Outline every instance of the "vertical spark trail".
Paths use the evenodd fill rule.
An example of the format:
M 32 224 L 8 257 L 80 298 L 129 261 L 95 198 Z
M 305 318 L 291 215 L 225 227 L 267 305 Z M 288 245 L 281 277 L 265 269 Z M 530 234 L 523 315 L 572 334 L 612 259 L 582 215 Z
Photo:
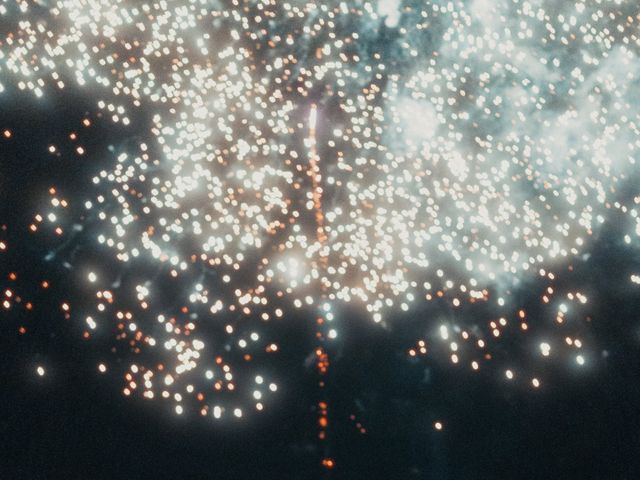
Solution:
M 321 176 L 317 146 L 316 130 L 317 124 L 317 105 L 313 104 L 310 109 L 308 120 L 308 136 L 307 140 L 309 151 L 309 169 L 308 173 L 312 181 L 312 193 L 317 239 L 319 245 L 318 254 L 318 260 L 314 262 L 314 268 L 319 269 L 322 275 L 320 280 L 321 304 L 327 301 L 326 288 L 324 282 L 327 266 L 327 256 L 324 249 L 327 239 L 324 229 L 324 215 L 322 205 L 322 195 Z M 316 370 L 319 376 L 319 387 L 320 391 L 317 409 L 319 431 L 318 435 L 324 446 L 324 452 L 322 464 L 325 468 L 332 469 L 335 461 L 331 458 L 328 440 L 329 420 L 329 404 L 326 392 L 326 379 L 330 363 L 327 349 L 323 346 L 327 340 L 327 334 L 326 317 L 319 311 L 316 320 L 316 337 L 319 342 L 315 350 L 316 362 Z
M 309 128 L 309 134 L 308 141 L 310 154 L 309 157 L 309 175 L 312 179 L 313 201 L 316 223 L 317 239 L 320 245 L 324 245 L 327 239 L 324 227 L 324 215 L 322 207 L 322 190 L 321 181 L 322 179 L 319 164 L 319 157 L 317 151 L 316 126 L 317 124 L 317 107 L 314 103 L 311 107 L 308 120 Z M 321 259 L 324 258 L 326 262 L 326 255 L 321 254 Z

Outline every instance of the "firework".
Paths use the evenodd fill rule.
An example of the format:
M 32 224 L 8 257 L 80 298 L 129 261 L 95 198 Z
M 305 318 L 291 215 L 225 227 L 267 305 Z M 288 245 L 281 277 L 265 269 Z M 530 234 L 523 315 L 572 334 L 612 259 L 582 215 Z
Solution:
M 325 371 L 329 360 L 322 344 L 338 336 L 333 307 L 343 303 L 355 304 L 377 323 L 427 301 L 443 299 L 454 309 L 488 302 L 511 312 L 491 319 L 482 330 L 434 324 L 453 364 L 462 361 L 462 342 L 478 347 L 463 360 L 476 371 L 486 359 L 491 345 L 513 324 L 520 333 L 528 331 L 527 311 L 506 303 L 502 292 L 524 277 L 542 277 L 550 283 L 540 300 L 560 326 L 588 300 L 582 292 L 553 290 L 554 271 L 587 251 L 608 217 L 620 214 L 632 225 L 624 241 L 635 244 L 640 233 L 637 156 L 640 141 L 637 85 L 640 78 L 638 12 L 634 2 L 577 2 L 513 1 L 425 2 L 382 0 L 378 2 L 166 1 L 155 3 L 63 0 L 56 2 L 2 2 L 0 12 L 6 24 L 0 44 L 0 91 L 9 85 L 41 97 L 58 88 L 96 98 L 94 113 L 126 128 L 143 126 L 144 136 L 114 149 L 113 158 L 88 181 L 92 195 L 82 199 L 50 189 L 50 206 L 35 215 L 32 231 L 46 227 L 74 242 L 73 232 L 81 231 L 96 265 L 116 261 L 117 268 L 93 269 L 91 265 L 73 266 L 87 277 L 82 288 L 97 300 L 91 311 L 73 313 L 85 322 L 86 335 L 113 327 L 123 354 L 136 358 L 126 367 L 124 393 L 171 399 L 178 414 L 194 402 L 201 415 L 242 417 L 248 403 L 260 411 L 278 387 L 260 368 L 279 347 L 269 339 L 269 323 L 301 308 L 318 321 L 317 370 Z M 580 351 L 584 343 L 574 335 L 561 342 L 539 341 L 539 356 L 547 358 L 559 347 Z M 427 339 L 417 338 L 408 355 L 426 355 Z M 68 204 L 83 206 L 82 219 L 69 213 Z M 64 249 L 52 250 L 49 259 L 64 261 Z M 5 291 L 4 309 L 12 307 L 13 291 Z M 513 368 L 504 368 L 507 380 L 519 377 Z M 326 422 L 326 404 L 320 403 L 321 422 Z M 586 358 L 578 351 L 574 360 L 581 366 Z M 92 156 L 79 145 L 76 155 Z M 538 389 L 538 376 L 527 380 Z

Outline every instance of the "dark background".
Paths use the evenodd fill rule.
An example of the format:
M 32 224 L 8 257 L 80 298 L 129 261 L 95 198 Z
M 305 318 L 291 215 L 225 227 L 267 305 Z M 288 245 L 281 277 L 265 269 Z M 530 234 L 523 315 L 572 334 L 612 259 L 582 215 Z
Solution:
M 317 378 L 304 362 L 314 347 L 312 325 L 303 315 L 291 317 L 279 330 L 286 372 L 279 400 L 262 415 L 228 426 L 193 417 L 176 417 L 166 405 L 122 397 L 120 378 L 98 375 L 95 366 L 102 353 L 94 343 L 81 341 L 79 330 L 60 313 L 60 301 L 69 297 L 69 269 L 44 259 L 52 246 L 43 238 L 27 234 L 28 225 L 52 184 L 82 199 L 87 178 L 99 168 L 99 157 L 108 161 L 108 146 L 122 144 L 123 131 L 94 117 L 95 128 L 82 133 L 82 144 L 93 160 L 73 156 L 73 143 L 63 141 L 71 130 L 78 131 L 91 102 L 65 93 L 41 101 L 16 93 L 5 95 L 0 106 L 0 131 L 10 127 L 13 133 L 11 140 L 0 139 L 0 225 L 11 252 L 0 256 L 3 291 L 9 285 L 36 305 L 30 314 L 18 306 L 0 314 L 0 479 L 204 478 L 219 479 L 251 478 L 438 479 L 634 479 L 640 476 L 640 355 L 640 290 L 629 283 L 629 273 L 638 271 L 638 256 L 620 244 L 619 225 L 609 224 L 595 243 L 591 258 L 562 281 L 579 284 L 590 291 L 589 368 L 579 369 L 562 361 L 546 366 L 540 391 L 504 381 L 499 368 L 474 374 L 466 367 L 456 367 L 433 356 L 410 361 L 406 348 L 435 328 L 429 320 L 443 314 L 442 306 L 421 307 L 381 328 L 354 312 L 343 312 L 339 340 L 334 348 L 328 386 L 331 422 L 328 451 L 338 465 L 330 475 L 319 467 L 324 452 L 316 438 Z M 531 305 L 531 325 L 548 320 L 536 317 L 536 298 L 543 285 L 532 281 L 512 293 L 521 305 Z M 515 356 L 525 370 L 533 361 L 515 338 L 500 345 L 504 357 Z M 62 154 L 58 157 L 47 154 L 47 145 L 56 142 Z M 35 366 L 43 363 L 48 373 L 42 378 L 35 376 Z M 53 286 L 45 292 L 37 286 L 46 278 Z M 18 282 L 10 285 L 7 274 L 18 271 Z M 434 421 L 443 421 L 445 428 L 440 433 L 433 428 Z M 366 435 L 357 431 L 357 421 L 367 429 Z M 18 326 L 27 326 L 27 334 L 19 335 Z

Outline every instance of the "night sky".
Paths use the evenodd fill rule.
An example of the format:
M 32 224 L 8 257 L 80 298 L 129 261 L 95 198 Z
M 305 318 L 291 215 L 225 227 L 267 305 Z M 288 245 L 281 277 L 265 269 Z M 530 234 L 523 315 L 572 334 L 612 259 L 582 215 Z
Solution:
M 6 39 L 29 35 L 19 17 L 47 27 L 57 35 L 73 31 L 51 19 L 54 2 L 31 2 L 22 13 L 13 2 L 0 12 L 0 479 L 635 479 L 640 477 L 640 228 L 632 211 L 640 202 L 640 157 L 630 139 L 639 139 L 640 70 L 613 64 L 570 78 L 575 66 L 521 73 L 535 84 L 541 75 L 559 90 L 573 88 L 584 98 L 569 100 L 552 88 L 539 94 L 548 102 L 511 131 L 511 113 L 521 107 L 506 91 L 518 75 L 497 60 L 486 81 L 471 54 L 468 91 L 487 85 L 484 96 L 502 95 L 494 104 L 500 116 L 469 106 L 470 119 L 463 125 L 461 110 L 429 108 L 402 96 L 414 87 L 438 106 L 433 87 L 401 83 L 434 58 L 456 59 L 460 53 L 446 39 L 446 2 L 382 1 L 373 3 L 379 16 L 364 14 L 364 2 L 352 2 L 348 19 L 336 14 L 336 38 L 360 32 L 359 41 L 345 48 L 344 70 L 354 74 L 345 86 L 322 46 L 336 39 L 317 28 L 318 35 L 307 35 L 303 25 L 313 25 L 324 13 L 290 21 L 274 16 L 258 37 L 254 7 L 260 2 L 240 2 L 253 23 L 242 33 L 246 57 L 264 76 L 238 101 L 234 78 L 227 82 L 213 64 L 214 86 L 165 79 L 172 78 L 167 65 L 177 57 L 185 71 L 215 55 L 188 48 L 156 58 L 133 47 L 130 57 L 151 59 L 150 68 L 174 104 L 194 114 L 177 120 L 179 114 L 147 92 L 137 104 L 135 95 L 100 88 L 99 74 L 128 79 L 116 54 L 113 69 L 90 73 L 91 64 L 64 67 L 68 52 L 47 69 L 48 83 L 38 95 L 7 60 L 17 43 Z M 411 253 L 388 255 L 404 269 L 401 277 L 382 280 L 376 293 L 395 302 L 393 308 L 354 300 L 375 264 L 336 225 L 364 225 L 374 248 L 420 237 L 422 225 L 404 216 L 413 202 L 429 205 L 432 194 L 443 218 L 453 213 L 468 221 L 473 214 L 441 196 L 437 182 L 457 179 L 481 190 L 497 187 L 513 205 L 513 216 L 501 217 L 505 204 L 487 204 L 499 230 L 472 230 L 505 254 L 526 250 L 535 258 L 533 270 L 478 277 L 480 299 L 456 291 L 473 277 L 455 258 L 456 247 L 476 263 L 490 256 L 446 236 L 457 228 L 443 221 L 442 236 L 411 245 Z M 206 262 L 214 257 L 193 232 L 167 228 L 162 250 L 190 260 L 184 270 L 143 250 L 140 238 L 153 225 L 154 237 L 166 218 L 203 221 L 204 212 L 224 215 L 210 205 L 220 198 L 189 191 L 173 206 L 141 178 L 91 180 L 100 173 L 148 163 L 150 172 L 177 189 L 184 178 L 196 178 L 186 157 L 205 170 L 198 178 L 235 190 L 218 197 L 283 208 L 288 226 L 299 225 L 293 247 L 285 232 L 264 233 L 266 239 L 258 249 L 243 246 L 242 234 L 234 233 L 219 256 L 241 252 L 235 274 L 229 266 Z M 594 125 L 583 119 L 548 144 L 553 163 L 535 164 L 535 152 L 504 177 L 498 169 L 489 188 L 482 173 L 500 165 L 502 152 L 481 142 L 470 148 L 489 163 L 462 167 L 442 151 L 455 147 L 433 135 L 424 136 L 421 127 L 462 132 L 455 146 L 461 150 L 476 136 L 509 143 L 513 131 L 546 146 L 544 122 L 579 108 L 594 91 L 600 93 L 596 77 L 617 67 L 618 85 L 603 82 L 604 112 Z M 498 241 L 498 234 L 529 221 L 518 216 L 525 199 L 534 199 L 543 191 L 570 197 L 566 186 L 584 185 L 592 190 L 576 201 L 586 211 L 601 213 L 603 222 L 586 226 L 569 215 L 559 199 L 540 204 L 540 243 Z M 232 116 L 228 124 L 194 139 L 192 123 L 217 121 L 226 110 L 242 118 L 239 106 L 289 80 L 283 96 L 290 102 L 271 107 L 292 130 L 265 133 Z M 143 388 L 132 373 L 154 371 L 158 378 L 180 362 L 148 342 L 203 339 L 203 361 L 173 382 Z M 358 101 L 395 112 L 377 124 L 382 129 L 371 137 L 380 147 L 376 154 L 358 140 L 362 128 L 339 137 L 352 114 L 343 100 L 367 92 L 390 92 Z M 194 31 L 206 36 L 212 53 L 218 56 L 230 28 L 215 12 L 234 11 L 231 2 L 170 2 L 171 8 L 155 5 L 153 12 L 167 11 L 180 3 L 199 3 L 196 27 L 184 28 L 186 41 Z M 345 258 L 354 260 L 332 283 L 279 284 L 293 269 L 292 264 L 262 281 L 269 267 L 285 254 L 306 258 L 302 267 L 327 271 Z M 555 259 L 542 240 L 566 220 L 567 244 L 588 230 L 585 247 Z M 611 9 L 611 25 L 624 25 L 639 56 L 639 10 L 632 2 Z M 390 238 L 359 220 L 368 218 L 367 201 L 387 206 L 390 217 L 402 218 Z M 268 43 L 290 32 L 294 46 L 283 48 L 297 61 L 289 75 L 266 75 L 278 63 L 279 46 Z M 537 52 L 564 61 L 579 52 L 597 54 L 587 43 L 542 47 Z M 113 40 L 113 51 L 124 53 L 130 39 L 144 43 L 146 37 L 124 30 L 83 41 Z M 227 98 L 203 120 L 184 94 Z M 97 239 L 113 233 L 96 206 L 125 226 L 121 250 Z M 235 168 L 267 173 L 280 168 L 261 188 L 239 182 Z M 235 289 L 257 292 L 266 308 L 245 313 Z M 274 384 L 270 396 L 252 396 L 245 384 L 258 374 Z M 37 40 L 30 48 L 36 53 L 16 56 L 24 66 L 47 57 Z M 216 227 L 226 231 L 250 210 L 239 207 Z M 216 371 L 207 377 L 205 362 L 231 366 L 233 382 Z M 287 145 L 264 154 L 240 153 L 244 145 Z M 370 156 L 348 195 L 341 185 L 358 171 L 358 158 Z M 385 197 L 367 187 L 379 174 L 389 180 Z M 391 72 L 356 80 L 357 74 L 382 63 Z M 413 298 L 401 286 L 414 280 L 430 283 Z M 219 312 L 211 299 L 193 298 L 194 292 L 211 291 L 225 306 Z M 286 208 L 264 197 L 279 189 L 287 195 Z M 624 165 L 601 163 L 602 151 L 627 160 Z M 512 173 L 531 162 L 535 180 Z M 326 77 L 305 73 L 304 65 L 327 68 Z M 158 326 L 157 315 L 171 317 L 173 331 Z M 126 184 L 127 202 L 109 192 Z M 610 143 L 603 143 L 605 125 L 615 125 Z M 139 246 L 140 259 L 117 257 Z M 416 260 L 420 251 L 432 259 L 427 269 Z M 424 34 L 415 18 L 433 18 Z M 116 121 L 109 105 L 127 105 Z M 556 22 L 560 5 L 544 3 Z M 421 51 L 409 59 L 403 40 Z M 91 85 L 75 85 L 77 68 Z M 86 57 L 98 64 L 104 45 Z M 333 318 L 316 306 L 330 301 Z M 407 171 L 428 173 L 407 183 Z M 223 404 L 222 419 L 214 419 L 214 405 Z M 340 217 L 340 208 L 359 212 L 352 217 Z M 323 255 L 322 246 L 343 245 Z M 509 11 L 515 23 L 523 10 Z M 196 145 L 183 157 L 182 145 Z M 615 111 L 615 91 L 623 105 Z M 322 358 L 328 359 L 328 371 L 322 371 Z M 141 297 L 140 284 L 152 292 Z M 446 68 L 436 63 L 437 78 Z

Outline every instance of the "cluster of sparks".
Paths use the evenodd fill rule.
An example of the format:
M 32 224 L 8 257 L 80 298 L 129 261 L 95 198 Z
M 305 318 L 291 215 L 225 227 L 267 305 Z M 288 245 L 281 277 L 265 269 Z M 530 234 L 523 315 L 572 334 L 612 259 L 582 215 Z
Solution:
M 629 220 L 625 243 L 636 243 L 640 232 L 637 154 L 640 150 L 640 12 L 636 1 L 471 0 L 430 2 L 407 0 L 336 1 L 212 0 L 131 2 L 127 0 L 4 1 L 0 5 L 3 29 L 0 41 L 0 92 L 9 86 L 41 97 L 58 88 L 97 98 L 94 114 L 127 128 L 143 129 L 145 138 L 113 149 L 113 157 L 90 179 L 91 199 L 50 188 L 50 205 L 28 226 L 34 233 L 49 226 L 59 237 L 87 231 L 99 265 L 115 260 L 118 267 L 75 266 L 96 299 L 94 312 L 64 312 L 83 319 L 87 337 L 115 325 L 118 339 L 135 360 L 126 367 L 124 393 L 171 399 L 178 414 L 194 399 L 202 415 L 242 417 L 248 398 L 259 411 L 278 388 L 273 377 L 240 365 L 257 365 L 280 347 L 269 339 L 267 323 L 286 317 L 294 309 L 310 313 L 318 322 L 317 366 L 321 376 L 329 364 L 324 344 L 339 335 L 334 305 L 357 304 L 374 322 L 383 322 L 421 302 L 444 299 L 454 308 L 475 303 L 510 307 L 499 293 L 524 276 L 540 276 L 550 285 L 540 297 L 559 326 L 588 300 L 582 292 L 553 290 L 554 272 L 585 253 L 612 212 Z M 512 326 L 524 333 L 535 320 L 516 307 L 512 316 L 499 314 L 489 322 L 488 333 L 438 323 L 427 329 L 447 343 L 452 363 L 467 362 L 474 371 L 490 358 L 490 345 Z M 540 357 L 552 356 L 557 344 L 573 350 L 577 364 L 585 364 L 582 339 L 571 335 L 539 343 Z M 428 339 L 420 338 L 407 350 L 412 358 L 426 354 Z M 167 299 L 158 279 L 181 286 Z M 12 308 L 16 294 L 8 288 L 2 300 L 6 310 Z M 68 213 L 70 204 L 83 206 L 83 221 Z M 321 428 L 326 425 L 326 403 L 320 402 Z M 474 344 L 480 353 L 462 353 L 464 343 Z M 90 158 L 91 152 L 78 145 L 75 154 Z M 527 383 L 539 388 L 541 379 L 533 376 Z M 508 367 L 503 374 L 511 381 L 516 372 Z M 4 130 L 3 141 L 11 141 L 12 131 Z M 0 256 L 11 248 L 2 240 Z

